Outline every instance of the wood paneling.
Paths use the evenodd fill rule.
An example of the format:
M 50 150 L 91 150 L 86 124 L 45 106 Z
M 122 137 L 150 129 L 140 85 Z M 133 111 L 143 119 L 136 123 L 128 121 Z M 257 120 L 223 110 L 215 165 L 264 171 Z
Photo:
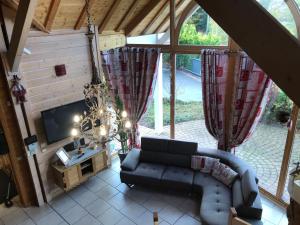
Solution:
M 62 146 L 73 141 L 69 138 L 47 146 L 41 121 L 41 111 L 72 102 L 83 99 L 83 88 L 84 84 L 90 82 L 91 78 L 91 70 L 90 57 L 87 38 L 84 31 L 77 31 L 74 33 L 64 32 L 59 32 L 56 34 L 38 36 L 38 33 L 31 34 L 27 40 L 25 47 L 29 49 L 32 53 L 31 55 L 23 55 L 20 67 L 20 73 L 22 78 L 22 82 L 27 89 L 27 98 L 26 107 L 27 115 L 30 121 L 32 133 L 37 134 L 40 146 L 40 150 L 37 155 L 39 167 L 41 172 L 44 187 L 48 202 L 62 191 L 54 184 L 54 180 L 51 168 L 51 164 L 56 150 Z M 100 49 L 102 50 L 125 45 L 125 38 L 123 34 L 111 35 L 103 35 L 99 36 Z M 66 76 L 58 77 L 55 76 L 54 66 L 60 64 L 65 64 L 67 72 Z

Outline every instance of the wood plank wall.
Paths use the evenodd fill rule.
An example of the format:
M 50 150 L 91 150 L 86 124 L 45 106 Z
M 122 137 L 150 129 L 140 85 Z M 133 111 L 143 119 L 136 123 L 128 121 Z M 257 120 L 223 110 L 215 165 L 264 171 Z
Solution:
M 56 150 L 67 143 L 71 142 L 70 138 L 61 141 L 50 145 L 46 143 L 41 120 L 41 111 L 83 99 L 83 88 L 84 84 L 90 82 L 91 76 L 91 72 L 90 57 L 88 47 L 88 42 L 84 32 L 68 32 L 64 33 L 58 32 L 56 34 L 44 35 L 37 35 L 34 31 L 27 40 L 26 47 L 31 51 L 32 55 L 23 55 L 20 67 L 20 72 L 23 84 L 27 90 L 27 97 L 26 110 L 32 134 L 37 134 L 40 146 L 40 150 L 37 156 L 46 195 L 48 201 L 61 192 L 54 184 L 51 167 L 50 166 L 55 154 Z M 125 45 L 125 36 L 120 34 L 114 35 L 110 34 L 99 37 L 100 45 L 102 50 Z M 54 65 L 65 64 L 67 73 L 64 77 L 55 77 Z

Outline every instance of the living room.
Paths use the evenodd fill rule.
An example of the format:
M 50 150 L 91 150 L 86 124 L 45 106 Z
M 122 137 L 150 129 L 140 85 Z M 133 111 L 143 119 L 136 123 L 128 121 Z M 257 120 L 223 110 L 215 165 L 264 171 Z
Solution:
M 299 169 L 300 151 L 298 78 L 297 74 L 299 50 L 300 0 L 250 0 L 246 1 L 188 0 L 23 0 L 0 0 L 1 16 L 0 48 L 1 52 L 0 101 L 0 225 L 49 224 L 53 225 L 76 224 L 188 224 L 231 225 L 245 224 L 298 225 L 300 220 L 300 174 Z

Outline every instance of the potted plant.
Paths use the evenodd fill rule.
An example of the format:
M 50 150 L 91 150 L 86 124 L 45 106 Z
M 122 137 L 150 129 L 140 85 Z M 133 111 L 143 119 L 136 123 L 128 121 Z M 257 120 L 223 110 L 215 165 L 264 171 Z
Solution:
M 129 150 L 128 142 L 129 136 L 129 132 L 126 130 L 124 130 L 124 122 L 125 121 L 121 120 L 122 121 L 118 126 L 119 133 L 118 134 L 119 138 L 115 138 L 121 143 L 121 149 L 118 150 L 118 155 L 121 162 L 121 164 L 126 157 Z M 115 102 L 117 110 L 118 116 L 119 118 L 123 118 L 127 117 L 127 113 L 124 110 L 123 104 L 121 100 L 118 95 L 115 98 Z M 123 114 L 125 113 L 126 115 Z

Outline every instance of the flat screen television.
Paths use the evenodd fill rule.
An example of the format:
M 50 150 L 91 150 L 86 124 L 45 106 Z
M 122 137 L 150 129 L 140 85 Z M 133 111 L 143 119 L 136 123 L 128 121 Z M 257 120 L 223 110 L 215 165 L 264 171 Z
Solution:
M 86 105 L 85 100 L 81 100 L 81 101 L 74 102 L 72 103 L 57 107 L 47 110 L 41 112 L 44 129 L 48 145 L 66 138 L 70 136 L 70 132 L 74 124 L 73 123 L 73 119 L 74 115 L 84 114 L 84 111 L 88 111 L 88 107 Z

